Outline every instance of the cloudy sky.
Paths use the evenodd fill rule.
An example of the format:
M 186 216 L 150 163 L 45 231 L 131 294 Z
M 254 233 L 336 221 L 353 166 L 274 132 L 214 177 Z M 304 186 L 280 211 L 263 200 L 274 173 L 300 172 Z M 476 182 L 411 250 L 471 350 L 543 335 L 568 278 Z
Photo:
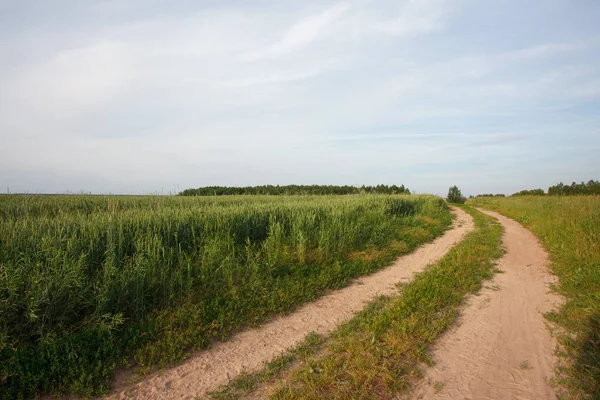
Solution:
M 352 0 L 348 1 L 192 0 L 0 0 L 0 191 L 33 192 L 153 193 L 209 185 L 310 184 L 405 184 L 414 191 L 443 194 L 456 183 L 465 193 L 504 192 L 600 177 L 600 0 Z

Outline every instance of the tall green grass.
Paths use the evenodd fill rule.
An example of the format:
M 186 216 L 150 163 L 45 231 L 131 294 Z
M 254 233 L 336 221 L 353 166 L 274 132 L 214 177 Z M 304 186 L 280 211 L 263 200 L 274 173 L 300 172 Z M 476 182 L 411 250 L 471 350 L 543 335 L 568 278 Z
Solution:
M 526 197 L 497 199 L 481 198 L 472 201 L 472 204 L 497 211 L 518 221 L 527 227 L 538 236 L 551 256 L 553 273 L 559 278 L 558 292 L 566 297 L 566 302 L 559 311 L 547 314 L 547 318 L 565 328 L 566 333 L 559 335 L 564 361 L 559 371 L 559 382 L 569 390 L 572 398 L 589 398 L 600 399 L 600 196 L 579 196 L 553 197 Z
M 104 393 L 115 369 L 129 360 L 144 370 L 169 365 L 182 359 L 189 348 L 200 349 L 246 325 L 255 325 L 278 313 L 284 313 L 330 289 L 344 286 L 353 278 L 383 267 L 397 256 L 442 233 L 452 221 L 444 200 L 431 196 L 372 195 L 368 196 L 301 196 L 295 197 L 249 196 L 188 198 L 182 197 L 0 196 L 0 398 L 26 397 L 38 392 L 92 395 Z

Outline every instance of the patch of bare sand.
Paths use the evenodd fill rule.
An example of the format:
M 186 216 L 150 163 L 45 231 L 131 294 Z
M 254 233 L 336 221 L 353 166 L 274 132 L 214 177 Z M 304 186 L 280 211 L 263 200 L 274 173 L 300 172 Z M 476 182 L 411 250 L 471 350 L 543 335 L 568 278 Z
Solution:
M 327 333 L 365 307 L 366 303 L 380 295 L 394 295 L 397 291 L 395 284 L 412 279 L 413 275 L 439 259 L 469 232 L 473 229 L 472 218 L 461 209 L 452 209 L 457 216 L 453 228 L 431 243 L 422 246 L 410 254 L 401 257 L 391 266 L 373 274 L 359 279 L 349 286 L 326 295 L 286 316 L 277 318 L 261 327 L 236 334 L 228 341 L 219 343 L 210 349 L 196 354 L 178 366 L 147 377 L 139 382 L 119 387 L 106 398 L 113 399 L 181 399 L 202 398 L 206 392 L 214 390 L 244 370 L 249 371 L 257 370 L 287 349 L 296 345 L 310 332 Z
M 549 285 L 557 280 L 547 271 L 548 256 L 533 234 L 516 222 L 499 214 L 481 210 L 487 214 L 496 217 L 505 228 L 503 242 L 507 252 L 499 261 L 498 267 L 502 272 L 486 283 L 479 296 L 471 296 L 465 304 L 458 323 L 441 337 L 432 349 L 435 365 L 427 370 L 425 379 L 413 394 L 412 398 L 435 399 L 551 399 L 556 397 L 555 389 L 547 382 L 553 378 L 556 360 L 554 353 L 556 344 L 551 336 L 542 313 L 552 310 L 562 299 L 550 291 Z

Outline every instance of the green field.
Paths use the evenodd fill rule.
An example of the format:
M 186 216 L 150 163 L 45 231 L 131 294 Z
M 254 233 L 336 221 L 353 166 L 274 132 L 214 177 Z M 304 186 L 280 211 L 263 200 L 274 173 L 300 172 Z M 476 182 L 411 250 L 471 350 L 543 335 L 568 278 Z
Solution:
M 559 371 L 559 381 L 570 393 L 573 398 L 600 398 L 600 196 L 526 196 L 505 198 L 479 198 L 471 201 L 471 204 L 494 210 L 515 219 L 531 230 L 539 238 L 551 257 L 551 270 L 560 279 L 556 290 L 566 298 L 566 303 L 558 312 L 549 314 L 547 318 L 565 329 L 563 335 L 558 332 L 561 345 L 562 362 Z
M 438 236 L 450 226 L 451 216 L 443 199 L 431 196 L 371 195 L 326 196 L 141 197 L 89 196 L 0 196 L 0 398 L 27 397 L 35 393 L 72 393 L 89 396 L 105 392 L 116 369 L 131 362 L 142 371 L 169 365 L 184 358 L 190 348 L 201 349 L 243 327 L 257 324 L 277 314 L 285 313 L 331 289 L 345 286 L 351 279 L 386 266 L 397 257 Z
M 347 285 L 352 279 L 389 265 L 395 258 L 444 233 L 452 221 L 447 204 L 439 197 L 406 195 L 157 197 L 79 196 L 16 196 L 0 196 L 0 398 L 26 398 L 39 394 L 69 393 L 86 396 L 106 393 L 117 368 L 129 368 L 142 373 L 175 364 L 187 356 L 190 349 L 202 349 L 246 327 L 258 325 L 276 315 L 288 313 L 330 290 Z M 442 259 L 400 290 L 398 296 L 378 300 L 329 337 L 309 338 L 305 344 L 267 367 L 271 369 L 241 378 L 213 395 L 217 398 L 235 398 L 254 389 L 260 382 L 286 376 L 287 385 L 270 394 L 276 398 L 317 398 L 334 395 L 340 398 L 390 398 L 410 388 L 410 381 L 420 374 L 419 362 L 428 362 L 427 346 L 453 322 L 465 294 L 476 291 L 493 270 L 493 259 L 499 256 L 500 227 L 489 218 L 467 208 L 475 218 L 476 229 Z M 552 257 L 551 269 L 561 281 L 556 288 L 567 300 L 559 310 L 545 316 L 559 325 L 560 361 L 557 377 L 570 398 L 595 398 L 600 392 L 600 196 L 522 196 L 505 198 L 486 197 L 470 200 L 468 204 L 494 210 L 516 219 L 537 235 Z M 293 360 L 301 356 L 301 365 Z

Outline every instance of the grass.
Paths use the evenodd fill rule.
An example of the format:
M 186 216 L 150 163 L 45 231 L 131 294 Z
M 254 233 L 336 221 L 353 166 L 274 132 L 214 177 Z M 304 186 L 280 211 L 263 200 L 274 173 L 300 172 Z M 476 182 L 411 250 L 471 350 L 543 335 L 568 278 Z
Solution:
M 433 387 L 434 387 L 436 393 L 438 393 L 442 391 L 445 385 L 445 383 L 441 381 L 437 381 L 433 383 Z
M 532 367 L 529 362 L 528 360 L 525 360 L 520 363 L 519 368 L 522 370 L 527 370 L 532 369 Z
M 300 344 L 287 350 L 280 356 L 269 362 L 260 370 L 250 373 L 244 372 L 226 384 L 220 386 L 216 391 L 209 393 L 210 400 L 227 400 L 251 397 L 260 398 L 267 396 L 267 392 L 272 388 L 280 387 L 293 376 L 294 370 L 306 366 L 308 373 L 320 373 L 321 371 L 318 367 L 314 367 L 316 359 L 320 358 L 332 340 L 332 337 L 310 333 L 305 338 Z M 389 305 L 392 298 L 388 296 L 379 296 L 368 304 L 355 318 L 360 318 L 375 314 Z M 400 291 L 407 283 L 401 282 L 397 285 Z
M 130 363 L 142 372 L 176 363 L 186 357 L 189 348 L 202 349 L 244 327 L 259 324 L 275 315 L 290 312 L 300 304 L 312 300 L 329 290 L 345 286 L 354 278 L 378 270 L 399 256 L 438 236 L 450 225 L 451 217 L 443 200 L 433 196 L 355 195 L 349 196 L 246 196 L 187 198 L 177 197 L 48 196 L 0 196 L 0 398 L 26 398 L 41 393 L 72 393 L 85 396 L 104 394 L 116 369 Z
M 264 368 L 258 371 L 250 373 L 244 372 L 237 376 L 227 384 L 222 386 L 216 391 L 208 394 L 212 400 L 234 400 L 245 396 L 249 393 L 256 390 L 262 384 L 266 382 L 279 381 L 288 369 L 299 363 L 307 363 L 316 353 L 322 349 L 326 342 L 326 337 L 315 333 L 310 333 L 306 337 L 300 344 L 286 351 L 280 356 L 265 364 Z
M 253 393 L 257 387 L 275 386 L 269 397 L 276 399 L 393 399 L 400 393 L 409 391 L 415 380 L 423 375 L 420 369 L 421 363 L 431 364 L 427 348 L 434 340 L 453 323 L 458 314 L 458 309 L 467 293 L 475 293 L 480 289 L 483 280 L 491 278 L 495 271 L 494 260 L 502 256 L 501 242 L 502 228 L 495 220 L 472 209 L 464 207 L 474 218 L 476 229 L 437 263 L 429 267 L 412 281 L 399 286 L 399 295 L 390 297 L 380 297 L 349 321 L 341 326 L 313 351 L 315 355 L 291 360 L 286 364 L 289 369 L 270 377 L 261 372 L 252 375 L 252 385 L 247 385 L 243 391 L 238 384 L 234 398 L 242 398 Z M 232 393 L 230 385 L 224 385 L 218 394 Z M 435 385 L 441 390 L 444 382 L 439 382 Z
M 511 198 L 481 198 L 474 200 L 472 204 L 496 211 L 515 219 L 531 230 L 541 241 L 551 257 L 551 270 L 560 279 L 555 289 L 567 299 L 565 303 L 558 311 L 546 314 L 548 319 L 562 327 L 561 332 L 556 332 L 560 345 L 561 364 L 558 369 L 557 380 L 568 392 L 570 398 L 581 398 L 600 399 L 600 196 L 551 196 L 545 197 L 531 196 Z

